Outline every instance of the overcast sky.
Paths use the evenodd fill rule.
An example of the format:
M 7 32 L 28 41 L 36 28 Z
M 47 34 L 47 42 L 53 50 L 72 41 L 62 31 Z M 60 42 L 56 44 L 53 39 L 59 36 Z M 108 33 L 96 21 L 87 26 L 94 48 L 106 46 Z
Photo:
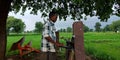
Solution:
M 35 29 L 35 23 L 41 21 L 43 23 L 45 22 L 42 20 L 47 18 L 41 18 L 41 13 L 38 13 L 38 15 L 33 15 L 29 13 L 31 12 L 27 11 L 26 11 L 24 16 L 20 15 L 20 13 L 14 14 L 14 12 L 10 12 L 9 15 L 10 16 L 14 16 L 16 18 L 22 19 L 23 22 L 25 22 L 26 27 L 25 31 L 28 31 L 26 30 L 30 31 Z M 85 25 L 89 27 L 90 29 L 94 29 L 94 26 L 96 22 L 100 22 L 103 28 L 105 26 L 108 24 L 111 24 L 113 22 L 111 21 L 120 20 L 120 17 L 115 16 L 111 16 L 108 20 L 108 22 L 101 22 L 100 21 L 97 17 L 93 16 L 95 17 L 87 17 L 87 20 L 81 19 Z M 66 21 L 62 20 L 61 21 L 59 20 L 58 19 L 56 23 L 55 23 L 57 30 L 61 29 L 62 28 L 72 27 L 72 25 L 74 21 L 72 19 L 71 20 L 69 16 Z M 77 20 L 76 19 L 76 21 L 77 21 Z

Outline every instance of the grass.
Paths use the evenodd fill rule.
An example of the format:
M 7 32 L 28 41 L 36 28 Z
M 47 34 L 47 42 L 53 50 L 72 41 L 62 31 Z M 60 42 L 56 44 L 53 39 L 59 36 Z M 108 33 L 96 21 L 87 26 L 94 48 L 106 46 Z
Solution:
M 93 32 L 95 33 L 88 32 L 90 33 L 85 33 L 85 37 L 84 35 L 85 41 L 85 47 L 87 54 L 94 55 L 94 57 L 95 57 L 99 60 L 120 60 L 120 56 L 119 58 L 120 54 L 119 55 L 120 52 L 120 44 L 119 46 L 120 42 L 120 33 L 116 34 L 118 33 L 111 32 L 101 33 L 103 32 L 99 33 Z
M 85 48 L 86 54 L 91 55 L 95 58 L 99 60 L 120 60 L 120 44 L 119 46 L 120 42 L 120 33 L 108 32 L 98 32 L 100 33 L 96 32 L 86 32 L 88 33 L 84 33 L 84 38 Z M 35 49 L 40 49 L 41 35 L 42 34 L 25 34 L 25 41 L 23 45 L 26 44 L 31 40 L 33 44 L 32 43 L 32 47 L 37 48 Z M 10 52 L 8 52 L 8 51 L 13 43 L 17 41 L 24 36 L 23 34 L 15 35 L 17 34 L 12 34 L 8 36 L 7 39 L 7 51 L 6 55 L 8 56 L 9 55 L 18 54 L 18 51 Z M 70 38 L 72 37 L 72 33 L 60 33 L 60 37 Z M 62 51 L 60 55 L 64 56 L 64 49 L 60 50 Z M 60 39 L 60 43 L 61 42 L 65 44 L 65 41 L 62 39 Z
M 17 34 L 19 35 L 11 34 L 13 35 L 9 35 L 7 38 L 7 48 L 6 55 L 18 54 L 18 51 L 12 52 L 7 52 L 11 49 L 10 48 L 14 42 L 16 42 L 22 38 L 24 36 L 25 36 L 25 40 L 23 44 L 24 45 L 28 43 L 30 41 L 32 41 L 32 47 L 37 48 L 35 49 L 40 49 L 41 35 L 42 34 L 25 34 L 27 35 Z

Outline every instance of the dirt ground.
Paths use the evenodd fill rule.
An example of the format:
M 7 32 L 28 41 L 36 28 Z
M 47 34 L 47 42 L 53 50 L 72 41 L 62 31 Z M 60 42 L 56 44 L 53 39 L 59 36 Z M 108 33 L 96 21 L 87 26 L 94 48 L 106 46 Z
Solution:
M 30 53 L 21 57 L 18 55 L 14 55 L 6 57 L 6 60 L 39 60 L 43 59 L 39 56 L 41 56 L 41 53 Z
M 6 57 L 6 60 L 42 60 L 41 54 L 42 55 L 41 53 L 31 53 L 26 55 L 25 55 L 22 57 L 21 57 L 18 55 L 14 55 Z M 86 59 L 84 60 L 95 60 L 91 58 L 93 57 L 89 56 L 86 56 Z M 57 60 L 62 60 L 58 57 L 59 59 Z

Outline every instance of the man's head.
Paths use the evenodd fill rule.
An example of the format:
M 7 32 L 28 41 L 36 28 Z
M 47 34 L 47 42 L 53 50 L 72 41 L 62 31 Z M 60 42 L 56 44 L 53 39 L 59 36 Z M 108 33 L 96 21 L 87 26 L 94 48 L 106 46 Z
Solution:
M 57 15 L 58 17 L 57 12 L 53 11 L 49 13 L 49 18 L 52 22 L 56 22 L 57 20 Z

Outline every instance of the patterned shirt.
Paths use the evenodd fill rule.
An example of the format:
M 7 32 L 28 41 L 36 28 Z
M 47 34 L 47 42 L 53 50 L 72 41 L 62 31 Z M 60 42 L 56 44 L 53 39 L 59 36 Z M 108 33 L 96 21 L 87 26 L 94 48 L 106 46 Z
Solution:
M 54 40 L 56 40 L 56 33 L 55 35 L 56 29 L 53 22 L 49 20 L 47 20 L 44 25 L 43 28 L 44 28 L 42 34 L 42 39 L 41 46 L 41 50 L 44 52 L 49 52 L 47 51 L 52 52 L 56 52 L 55 49 L 55 47 L 53 43 L 47 41 L 47 40 L 44 38 L 49 36 Z

